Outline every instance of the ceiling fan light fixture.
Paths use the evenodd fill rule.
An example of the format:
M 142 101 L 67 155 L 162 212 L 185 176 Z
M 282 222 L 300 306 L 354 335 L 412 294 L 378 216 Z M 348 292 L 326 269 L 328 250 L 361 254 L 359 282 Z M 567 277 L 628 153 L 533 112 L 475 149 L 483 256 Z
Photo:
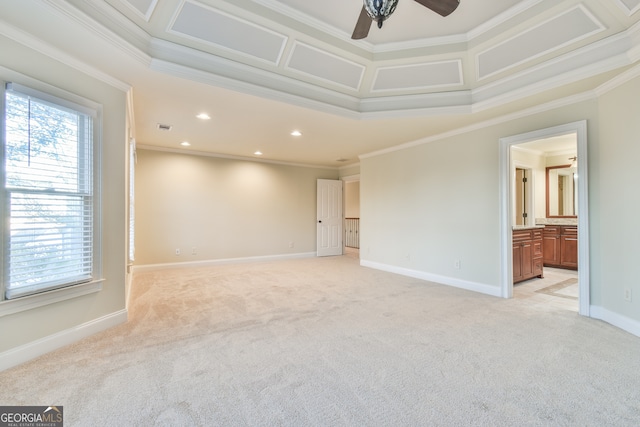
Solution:
M 395 11 L 398 1 L 399 0 L 364 0 L 364 7 L 369 17 L 377 22 L 378 27 L 381 28 L 384 21 Z

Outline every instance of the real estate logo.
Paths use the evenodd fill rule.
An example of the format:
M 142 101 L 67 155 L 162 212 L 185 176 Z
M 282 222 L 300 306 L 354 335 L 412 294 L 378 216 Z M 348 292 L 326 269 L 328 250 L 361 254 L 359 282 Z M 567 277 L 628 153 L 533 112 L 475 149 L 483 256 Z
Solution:
M 63 406 L 0 406 L 0 427 L 63 427 Z

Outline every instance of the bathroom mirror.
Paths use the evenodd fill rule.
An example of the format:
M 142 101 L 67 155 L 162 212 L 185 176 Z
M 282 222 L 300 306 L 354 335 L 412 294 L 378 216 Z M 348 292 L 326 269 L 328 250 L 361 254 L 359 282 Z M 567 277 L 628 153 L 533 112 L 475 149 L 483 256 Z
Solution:
M 570 165 L 563 165 L 561 166 L 546 167 L 546 216 L 549 218 L 577 218 L 577 168 Z

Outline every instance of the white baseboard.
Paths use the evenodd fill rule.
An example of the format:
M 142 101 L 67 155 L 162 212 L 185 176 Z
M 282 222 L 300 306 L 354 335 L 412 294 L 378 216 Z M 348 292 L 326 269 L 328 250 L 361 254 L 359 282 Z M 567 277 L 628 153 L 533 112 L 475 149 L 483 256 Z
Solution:
M 400 267 L 383 264 L 365 260 L 361 260 L 359 265 L 366 267 L 389 272 L 428 281 L 485 294 L 498 297 L 501 297 L 501 288 L 498 286 L 492 286 L 480 283 L 463 280 L 446 276 L 438 275 L 416 270 L 408 269 Z
M 0 353 L 0 372 L 26 362 L 42 355 L 78 341 L 94 334 L 126 322 L 128 317 L 127 310 L 122 310 L 57 333 L 23 345 L 4 352 Z
M 590 317 L 607 322 L 608 323 L 634 335 L 640 337 L 640 322 L 635 320 L 611 311 L 599 306 L 590 306 Z
M 238 258 L 218 259 L 198 261 L 193 261 L 173 263 L 140 265 L 133 265 L 133 272 L 155 271 L 158 270 L 184 268 L 205 267 L 221 265 L 275 261 L 316 257 L 318 253 L 314 252 L 310 252 L 306 253 L 286 254 Z

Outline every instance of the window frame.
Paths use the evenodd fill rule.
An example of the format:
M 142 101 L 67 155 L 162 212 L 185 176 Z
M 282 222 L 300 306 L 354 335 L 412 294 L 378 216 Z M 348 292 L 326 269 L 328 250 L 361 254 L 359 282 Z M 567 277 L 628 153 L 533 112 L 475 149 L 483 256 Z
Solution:
M 102 266 L 102 163 L 101 157 L 102 149 L 102 126 L 103 110 L 100 104 L 62 89 L 19 74 L 0 67 L 0 178 L 4 182 L 0 187 L 0 218 L 3 229 L 3 235 L 0 247 L 0 310 L 0 317 L 100 291 L 104 280 Z M 6 272 L 4 271 L 5 259 L 8 255 L 7 251 L 9 222 L 6 220 L 10 212 L 6 202 L 8 196 L 4 185 L 5 175 L 5 148 L 6 93 L 7 83 L 11 83 L 14 89 L 26 94 L 62 107 L 75 109 L 86 114 L 88 111 L 92 118 L 92 154 L 93 216 L 92 279 L 86 282 L 50 289 L 44 289 L 36 293 L 6 300 Z

